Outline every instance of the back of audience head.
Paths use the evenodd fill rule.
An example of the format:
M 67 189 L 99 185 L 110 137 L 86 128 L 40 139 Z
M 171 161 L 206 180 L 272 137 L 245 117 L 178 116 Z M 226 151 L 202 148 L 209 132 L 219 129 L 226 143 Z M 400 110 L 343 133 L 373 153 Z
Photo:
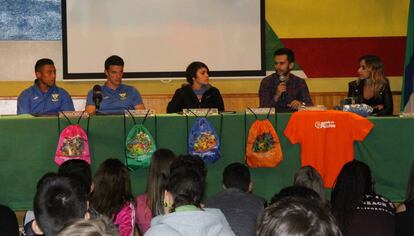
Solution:
M 107 159 L 100 165 L 95 174 L 94 179 L 95 188 L 91 195 L 90 203 L 91 207 L 99 213 L 111 218 L 120 211 L 125 204 L 129 202 L 133 202 L 133 198 L 131 190 L 131 182 L 129 172 L 127 168 L 120 160 L 116 159 Z
M 241 163 L 236 162 L 231 164 L 230 164 L 224 169 L 223 174 L 223 184 L 225 188 L 236 188 L 241 190 L 245 192 L 250 192 L 252 189 L 252 184 L 251 179 L 250 172 L 247 166 Z
M 309 236 L 313 235 L 326 236 L 340 236 L 341 233 L 335 222 L 334 218 L 326 208 L 322 204 L 322 203 L 303 198 L 286 197 L 265 209 L 258 226 L 257 233 L 258 236 Z
M 311 166 L 303 166 L 305 167 L 301 167 L 294 177 L 294 185 L 301 186 L 303 186 L 311 189 L 318 193 L 321 199 L 324 200 L 325 198 L 325 192 L 323 186 L 323 181 L 320 175 L 316 169 Z
M 269 205 L 273 204 L 279 201 L 284 198 L 291 197 L 302 198 L 307 199 L 311 201 L 320 202 L 321 200 L 319 194 L 312 189 L 302 186 L 290 186 L 284 188 L 280 190 L 280 192 L 274 195 L 270 201 Z
M 331 200 L 332 210 L 337 220 L 339 225 L 342 230 L 346 229 L 346 228 L 354 213 L 356 208 L 363 201 L 365 194 L 374 194 L 372 178 L 370 168 L 366 164 L 362 162 L 357 160 L 353 160 L 353 161 L 346 163 L 343 167 L 338 176 L 333 191 L 332 189 Z
M 61 165 L 59 166 L 58 171 L 58 175 L 71 177 L 76 178 L 78 179 L 83 186 L 86 192 L 88 193 L 91 191 L 92 185 L 92 177 L 91 170 L 90 166 L 86 161 L 78 159 L 73 159 L 75 160 L 70 160 L 66 161 Z
M 201 208 L 201 200 L 203 196 L 205 188 L 206 183 L 205 179 L 206 179 L 207 170 L 203 161 L 197 156 L 185 155 L 180 156 L 171 164 L 170 175 L 166 188 L 164 200 L 167 205 L 172 205 L 171 211 L 174 211 L 175 208 L 186 205 L 193 205 L 197 207 Z
M 33 229 L 36 234 L 43 234 L 47 236 L 53 236 L 57 234 L 69 220 L 82 218 L 86 217 L 87 207 L 87 195 L 77 179 L 63 176 L 51 176 L 44 179 L 40 184 L 34 199 L 34 210 L 35 220 L 32 226 Z
M 48 172 L 42 176 L 37 182 L 36 189 L 38 190 L 43 183 L 48 180 L 57 176 L 57 173 L 53 172 Z
M 149 175 L 147 181 L 147 190 L 148 204 L 153 216 L 159 215 L 164 213 L 164 209 L 163 202 L 164 193 L 167 182 L 170 175 L 170 166 L 172 162 L 176 159 L 175 154 L 171 150 L 167 149 L 159 149 L 152 155 L 151 163 L 149 169 Z
M 106 217 L 100 217 L 100 218 L 88 220 L 83 219 L 79 219 L 72 222 L 66 226 L 59 232 L 58 236 L 118 236 L 119 234 L 117 227 Z
M 18 236 L 19 234 L 19 227 L 16 215 L 14 211 L 7 206 L 0 204 L 0 233 L 1 235 L 14 236 Z

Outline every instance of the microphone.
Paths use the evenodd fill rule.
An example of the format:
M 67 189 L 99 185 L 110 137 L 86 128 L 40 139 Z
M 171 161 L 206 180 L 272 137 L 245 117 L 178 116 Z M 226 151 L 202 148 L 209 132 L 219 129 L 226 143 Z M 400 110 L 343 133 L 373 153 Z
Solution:
M 285 83 L 287 79 L 287 78 L 286 76 L 282 74 L 282 75 L 279 76 L 279 81 L 280 79 L 281 83 Z M 282 93 L 280 97 L 280 100 L 286 100 L 286 91 Z
M 93 88 L 93 97 L 92 97 L 95 104 L 97 110 L 99 110 L 100 106 L 100 102 L 101 102 L 103 98 L 102 95 L 102 89 L 100 85 L 95 85 Z

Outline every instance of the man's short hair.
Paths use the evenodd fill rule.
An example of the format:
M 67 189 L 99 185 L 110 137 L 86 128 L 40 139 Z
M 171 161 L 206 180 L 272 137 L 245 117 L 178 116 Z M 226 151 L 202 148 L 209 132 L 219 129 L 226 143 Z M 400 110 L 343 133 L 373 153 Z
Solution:
M 193 61 L 186 69 L 186 78 L 187 82 L 191 85 L 193 84 L 193 78 L 196 78 L 197 74 L 197 71 L 202 68 L 206 68 L 208 73 L 209 71 L 209 67 L 208 69 L 207 65 L 202 62 L 197 61 Z
M 45 235 L 49 236 L 57 234 L 69 220 L 83 218 L 87 210 L 87 195 L 77 179 L 61 176 L 57 176 L 53 177 L 50 177 L 44 180 L 37 190 L 34 200 L 34 213 L 36 222 Z
M 299 236 L 315 235 L 324 236 L 340 236 L 341 232 L 336 224 L 335 220 L 331 213 L 320 203 L 302 198 L 295 198 L 287 197 L 289 198 L 284 198 L 265 209 L 260 221 L 257 231 L 257 235 L 263 236 L 284 235 L 288 236 L 292 235 Z
M 223 183 L 226 188 L 236 188 L 241 190 L 247 192 L 250 184 L 251 180 L 250 172 L 247 166 L 241 163 L 236 162 L 229 165 L 224 169 L 223 174 Z
M 289 186 L 284 188 L 280 190 L 280 192 L 276 194 L 271 198 L 270 203 L 271 204 L 273 204 L 282 199 L 285 198 L 289 197 L 302 198 L 314 201 L 318 201 L 318 202 L 322 201 L 322 200 L 318 193 L 312 189 L 302 186 L 295 185 L 293 186 Z
M 91 188 L 92 182 L 92 177 L 91 170 L 90 166 L 86 161 L 78 159 L 74 159 L 72 160 L 68 160 L 59 166 L 58 171 L 58 175 L 76 178 L 80 181 L 84 188 L 87 194 L 88 193 L 89 193 Z
M 41 70 L 43 66 L 48 65 L 54 65 L 54 63 L 51 59 L 47 58 L 44 58 L 40 59 L 36 62 L 35 67 L 35 72 L 40 72 L 40 70 Z
M 113 56 L 108 57 L 105 61 L 104 67 L 105 65 L 105 70 L 108 70 L 110 66 L 124 66 L 124 62 L 122 58 L 116 55 L 111 55 Z
M 295 57 L 294 53 L 291 49 L 287 48 L 279 48 L 281 49 L 277 49 L 274 53 L 274 57 L 277 56 L 283 55 L 287 55 L 287 60 L 288 58 L 289 63 L 291 63 L 295 62 Z
M 96 219 L 87 220 L 85 219 L 79 219 L 74 221 L 70 223 L 63 229 L 59 233 L 57 236 L 70 236 L 74 235 L 107 236 L 119 236 L 118 229 L 111 221 L 111 220 L 103 216 Z

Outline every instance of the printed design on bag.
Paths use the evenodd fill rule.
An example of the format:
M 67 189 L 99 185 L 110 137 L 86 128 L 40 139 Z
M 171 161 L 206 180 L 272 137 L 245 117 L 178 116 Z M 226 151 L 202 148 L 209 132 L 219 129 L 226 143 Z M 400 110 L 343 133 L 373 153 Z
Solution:
M 196 139 L 193 147 L 195 152 L 206 152 L 211 150 L 215 148 L 217 144 L 217 141 L 214 134 L 210 131 L 204 131 L 206 132 L 201 132 L 199 136 Z
M 272 149 L 275 143 L 275 142 L 270 132 L 267 132 L 257 136 L 254 142 L 252 147 L 254 152 L 266 152 Z
M 139 159 L 139 156 L 142 155 L 146 154 L 151 151 L 151 147 L 152 148 L 154 144 L 148 134 L 142 131 L 136 133 L 135 137 L 131 139 L 127 145 L 127 150 L 133 159 Z
M 75 135 L 77 136 L 69 137 L 64 137 L 63 143 L 61 147 L 61 154 L 64 156 L 70 157 L 74 157 L 81 156 L 84 150 L 85 140 L 79 135 Z

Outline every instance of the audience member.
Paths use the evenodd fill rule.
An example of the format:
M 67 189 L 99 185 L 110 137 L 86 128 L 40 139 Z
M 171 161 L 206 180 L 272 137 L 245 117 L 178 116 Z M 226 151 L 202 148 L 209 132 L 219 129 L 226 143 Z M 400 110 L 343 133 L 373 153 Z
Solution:
M 354 160 L 344 165 L 340 173 L 337 178 L 331 197 L 332 211 L 337 220 L 338 224 L 341 229 L 343 235 L 370 235 L 383 236 L 394 235 L 395 227 L 395 223 L 394 219 L 395 209 L 392 203 L 387 199 L 381 196 L 377 195 L 374 191 L 371 172 L 369 166 L 359 160 Z
M 142 98 L 138 90 L 134 87 L 122 84 L 122 80 L 124 69 L 124 62 L 122 58 L 116 55 L 113 55 L 106 59 L 104 66 L 105 68 L 106 81 L 104 85 L 98 89 L 95 88 L 89 91 L 87 97 L 87 102 L 85 110 L 90 114 L 94 114 L 98 109 L 100 112 L 115 113 L 123 112 L 124 110 L 145 109 Z
M 275 107 L 278 112 L 288 112 L 297 111 L 301 105 L 312 105 L 312 102 L 306 82 L 302 79 L 292 74 L 291 72 L 294 68 L 295 58 L 294 52 L 290 49 L 286 48 L 280 48 L 274 52 L 275 73 L 263 78 L 260 84 L 259 93 L 260 107 Z
M 38 235 L 34 233 L 32 227 L 33 222 L 35 217 L 34 216 L 34 212 L 31 210 L 27 210 L 24 216 L 23 225 L 22 235 L 25 236 L 35 236 Z M 45 174 L 38 180 L 36 187 L 37 191 L 39 188 L 45 180 L 48 180 L 49 178 L 57 176 L 58 175 L 54 172 L 49 172 Z
M 246 165 L 237 162 L 229 165 L 224 169 L 223 176 L 223 184 L 224 190 L 214 196 L 210 197 L 206 202 L 206 207 L 219 209 L 223 212 L 233 231 L 237 235 L 241 235 L 246 236 L 255 235 L 258 220 L 264 208 L 265 201 L 266 200 L 251 193 L 253 188 L 253 183 L 251 180 L 250 171 Z
M 307 187 L 301 186 L 289 186 L 280 190 L 280 192 L 274 195 L 271 200 L 270 199 L 269 205 L 271 205 L 284 198 L 289 197 L 304 198 L 312 201 L 321 202 L 321 199 L 318 193 L 314 191 L 314 190 Z
M 19 228 L 17 219 L 15 214 L 13 210 L 12 210 L 8 207 L 0 204 L 0 235 L 14 236 L 18 236 L 19 234 Z
M 56 69 L 52 60 L 47 58 L 42 58 L 37 61 L 35 65 L 35 72 L 36 78 L 33 85 L 25 90 L 19 95 L 17 103 L 17 114 L 39 114 L 56 113 L 62 111 L 74 111 L 74 106 L 70 95 L 62 88 L 56 86 Z
M 72 222 L 66 226 L 61 230 L 57 236 L 120 236 L 117 228 L 108 218 L 103 216 L 99 218 L 87 220 L 83 219 L 79 219 Z
M 224 103 L 220 91 L 209 83 L 209 69 L 205 63 L 195 61 L 191 63 L 186 70 L 186 77 L 188 84 L 185 84 L 180 88 L 176 90 L 174 95 L 167 107 L 167 113 L 175 113 L 180 112 L 184 109 L 195 108 L 218 108 L 219 112 L 224 110 Z
M 323 187 L 323 181 L 320 175 L 316 169 L 311 166 L 304 166 L 300 168 L 300 170 L 295 174 L 294 179 L 294 185 L 299 186 L 303 186 L 311 189 L 318 193 L 321 199 L 325 201 L 325 191 Z
M 158 149 L 153 155 L 151 161 L 149 169 L 149 174 L 147 179 L 147 183 L 146 192 L 136 197 L 136 223 L 138 227 L 140 233 L 143 234 L 147 231 L 150 226 L 151 220 L 154 216 L 164 214 L 164 208 L 163 204 L 164 200 L 164 195 L 165 187 L 167 183 L 169 177 L 170 167 L 171 163 L 176 159 L 175 154 L 171 150 L 167 149 Z
M 407 186 L 406 197 L 405 201 L 397 208 L 396 221 L 396 236 L 414 235 L 414 160 L 411 165 L 411 168 Z
M 349 83 L 348 90 L 348 97 L 352 97 L 356 103 L 363 103 L 368 105 L 374 108 L 373 115 L 392 115 L 393 111 L 393 104 L 392 95 L 390 87 L 389 80 L 385 77 L 384 72 L 384 68 L 380 58 L 378 56 L 370 55 L 365 55 L 359 59 L 359 66 L 358 70 L 359 78 L 356 80 Z
M 287 197 L 282 199 L 265 209 L 257 230 L 257 236 L 311 236 L 315 235 L 322 236 L 341 236 L 341 232 L 335 222 L 334 218 L 321 202 L 303 198 Z
M 58 171 L 58 175 L 62 176 L 66 176 L 70 177 L 77 178 L 84 188 L 86 193 L 89 194 L 92 190 L 92 177 L 91 170 L 90 166 L 86 161 L 78 159 L 73 159 L 75 160 L 69 160 L 65 161 L 62 165 L 59 166 Z
M 51 177 L 44 178 L 37 191 L 34 200 L 34 211 L 35 219 L 32 224 L 33 231 L 37 234 L 42 234 L 48 236 L 55 236 L 64 226 L 64 224 L 71 220 L 75 219 L 88 218 L 87 209 L 87 195 L 77 179 L 61 176 L 49 176 Z
M 201 201 L 205 188 L 207 170 L 203 161 L 197 156 L 185 155 L 187 156 L 181 156 L 171 164 L 170 175 L 164 197 L 165 215 L 160 215 L 152 219 L 151 228 L 144 234 L 148 236 L 161 235 L 167 235 L 172 236 L 177 235 L 203 235 L 207 236 L 212 235 L 234 235 L 222 212 L 218 209 L 202 208 Z
M 112 219 L 113 223 L 118 226 L 119 230 L 121 236 L 132 236 L 134 233 L 135 213 L 134 204 L 134 199 L 131 192 L 131 182 L 129 172 L 126 166 L 118 159 L 106 159 L 99 167 L 94 177 L 94 190 L 91 195 L 90 204 L 91 208 L 99 213 Z

